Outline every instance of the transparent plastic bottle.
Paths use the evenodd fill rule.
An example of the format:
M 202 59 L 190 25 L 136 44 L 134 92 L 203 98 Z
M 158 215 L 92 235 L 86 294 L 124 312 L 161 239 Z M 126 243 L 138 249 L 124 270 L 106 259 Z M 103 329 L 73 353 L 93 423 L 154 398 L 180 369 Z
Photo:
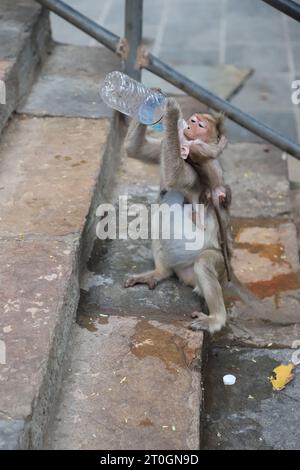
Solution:
M 103 84 L 100 90 L 100 94 L 104 102 L 109 106 L 147 125 L 152 125 L 160 121 L 163 116 L 166 103 L 166 96 L 159 92 L 151 90 L 140 83 L 119 71 L 113 71 L 106 76 Z

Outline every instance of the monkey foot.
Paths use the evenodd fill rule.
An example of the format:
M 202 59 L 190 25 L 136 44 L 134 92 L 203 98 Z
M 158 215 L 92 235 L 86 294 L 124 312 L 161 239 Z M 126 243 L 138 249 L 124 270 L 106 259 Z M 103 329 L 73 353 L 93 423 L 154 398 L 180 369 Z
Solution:
M 204 330 L 205 331 L 210 331 L 210 321 L 209 316 L 201 312 L 193 312 L 191 316 L 195 319 L 192 321 L 189 327 L 191 330 L 196 331 Z
M 132 276 L 125 281 L 124 286 L 126 288 L 132 287 L 137 284 L 145 284 L 149 286 L 147 287 L 151 290 L 155 289 L 158 283 L 157 279 L 153 278 L 154 277 L 149 278 L 142 276 Z

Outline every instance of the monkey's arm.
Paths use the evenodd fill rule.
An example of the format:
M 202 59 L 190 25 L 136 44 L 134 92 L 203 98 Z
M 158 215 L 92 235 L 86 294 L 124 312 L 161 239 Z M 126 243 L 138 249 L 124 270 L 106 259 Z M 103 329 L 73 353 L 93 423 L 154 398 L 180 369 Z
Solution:
M 218 158 L 223 151 L 226 146 L 228 141 L 224 135 L 222 135 L 219 142 L 216 144 L 214 143 L 208 144 L 197 139 L 197 143 L 192 143 L 190 146 L 190 154 L 192 158 L 200 159 L 214 159 Z
M 133 120 L 130 125 L 124 143 L 126 152 L 129 158 L 134 158 L 158 163 L 160 159 L 160 154 L 161 142 L 158 140 L 153 138 L 151 139 L 146 136 L 147 126 L 138 122 Z
M 162 146 L 161 162 L 161 166 L 163 181 L 165 186 L 170 189 L 175 189 L 181 191 L 194 187 L 197 180 L 197 174 L 190 164 L 186 163 L 181 156 L 181 146 L 178 131 L 178 122 L 181 117 L 181 111 L 179 106 L 175 99 L 169 97 L 164 118 L 164 129 L 165 133 Z

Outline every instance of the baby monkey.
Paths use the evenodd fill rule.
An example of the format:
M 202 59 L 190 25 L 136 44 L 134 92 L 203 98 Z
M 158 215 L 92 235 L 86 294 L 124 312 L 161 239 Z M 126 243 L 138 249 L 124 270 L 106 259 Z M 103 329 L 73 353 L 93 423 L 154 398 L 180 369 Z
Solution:
M 188 119 L 187 123 L 182 119 L 178 120 L 180 148 L 181 159 L 182 158 L 193 167 L 197 174 L 201 185 L 201 193 L 193 193 L 187 194 L 188 201 L 196 208 L 196 204 L 203 203 L 207 207 L 208 204 L 212 204 L 218 221 L 220 237 L 220 244 L 224 260 L 228 281 L 231 280 L 230 252 L 225 219 L 223 215 L 225 210 L 227 219 L 228 211 L 231 201 L 231 191 L 228 186 L 224 186 L 222 169 L 217 159 L 223 151 L 227 143 L 223 130 L 223 117 L 215 117 L 209 114 L 203 114 L 195 113 Z M 177 109 L 179 117 L 179 111 L 177 103 L 172 98 L 169 102 L 168 107 Z M 185 191 L 189 184 L 189 181 L 183 181 L 183 186 L 176 189 Z M 196 223 L 199 227 L 199 215 L 196 209 Z M 220 211 L 220 204 L 224 210 Z
M 202 114 L 196 113 L 189 118 L 187 123 L 182 119 L 179 120 L 179 135 L 181 147 L 181 157 L 198 169 L 197 173 L 201 176 L 201 181 L 203 185 L 207 186 L 206 195 L 208 199 L 213 195 L 224 202 L 226 196 L 226 190 L 223 184 L 223 180 L 222 171 L 219 163 L 215 161 L 223 151 L 227 144 L 227 140 L 223 132 L 223 120 L 221 116 L 217 118 L 207 114 Z

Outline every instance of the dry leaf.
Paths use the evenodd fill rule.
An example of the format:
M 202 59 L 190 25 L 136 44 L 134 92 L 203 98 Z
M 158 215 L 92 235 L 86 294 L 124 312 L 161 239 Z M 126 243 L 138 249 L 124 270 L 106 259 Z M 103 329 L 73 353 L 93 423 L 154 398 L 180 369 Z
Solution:
M 273 371 L 275 375 L 275 378 L 271 378 L 270 380 L 272 384 L 274 390 L 280 391 L 280 390 L 284 389 L 287 384 L 292 380 L 294 376 L 292 372 L 295 366 L 293 364 L 289 364 L 287 365 L 281 365 L 276 367 Z

